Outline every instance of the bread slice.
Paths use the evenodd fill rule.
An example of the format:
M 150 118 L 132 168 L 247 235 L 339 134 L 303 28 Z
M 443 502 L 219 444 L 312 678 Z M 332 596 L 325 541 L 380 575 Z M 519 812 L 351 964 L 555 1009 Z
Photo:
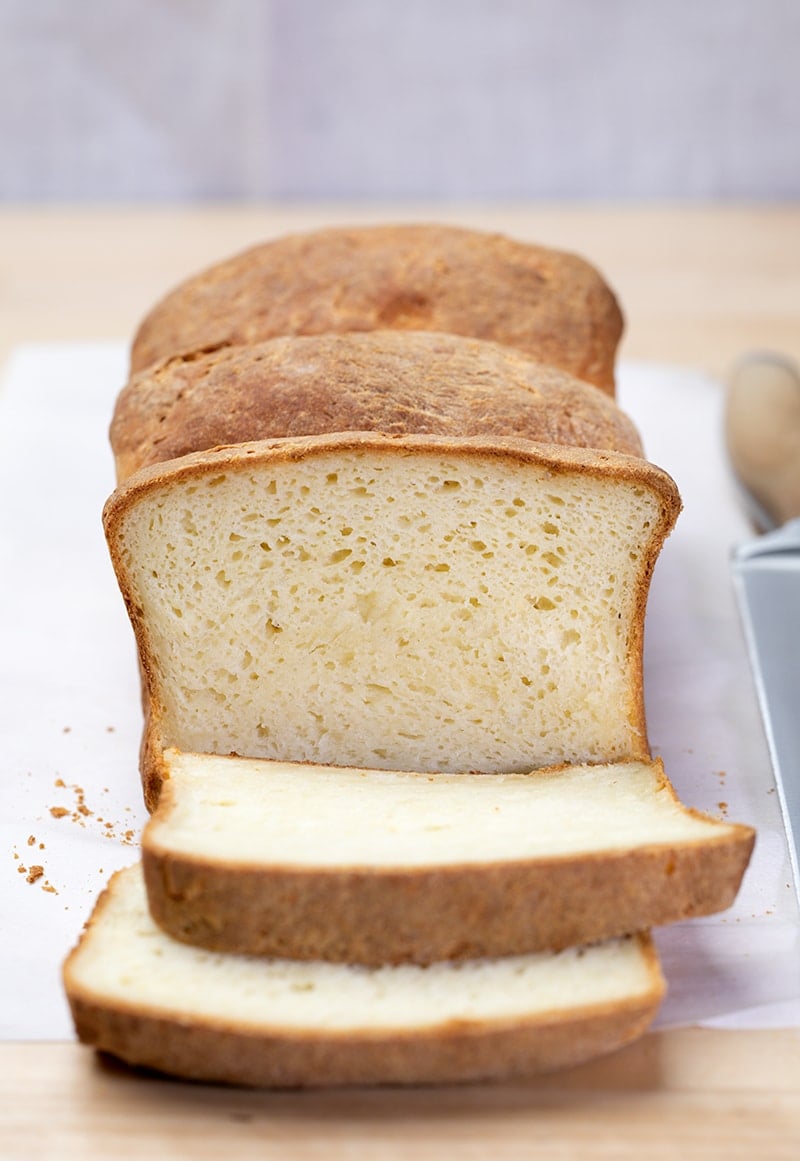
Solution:
M 104 513 L 112 559 L 137 637 L 145 687 L 146 726 L 142 765 L 148 804 L 157 800 L 164 749 L 407 770 L 510 772 L 566 762 L 615 761 L 648 757 L 642 692 L 642 637 L 648 585 L 657 554 L 681 506 L 676 487 L 667 474 L 636 457 L 520 441 L 350 434 L 246 444 L 184 457 L 137 473 L 111 496 Z
M 172 752 L 165 755 L 167 775 L 159 803 L 143 834 L 143 860 L 150 909 L 157 923 L 175 938 L 213 950 L 373 964 L 511 955 L 588 943 L 724 909 L 733 902 L 753 846 L 753 830 L 698 814 L 681 806 L 659 762 L 562 768 L 517 775 L 433 774 L 347 769 Z
M 654 1017 L 665 987 L 650 939 L 640 935 L 585 948 L 536 955 L 421 966 L 368 967 L 214 954 L 179 944 L 157 929 L 148 912 L 140 868 L 135 866 L 114 876 L 63 971 L 66 989 L 79 1039 L 128 1063 L 191 1079 L 257 1086 L 323 1086 L 355 1084 L 452 1082 L 526 1075 L 577 1063 L 620 1047 L 642 1033 Z
M 524 243 L 497 234 L 433 224 L 328 229 L 285 237 L 254 247 L 188 279 L 158 303 L 141 324 L 132 347 L 131 365 L 134 372 L 166 357 L 229 346 L 245 345 L 284 335 L 395 329 L 403 331 L 438 331 L 495 341 L 520 349 L 536 359 L 563 369 L 614 394 L 614 354 L 623 329 L 622 315 L 612 291 L 592 265 L 574 255 Z
M 342 431 L 377 431 L 387 434 L 426 434 L 444 437 L 480 436 L 518 436 L 537 441 L 642 455 L 642 445 L 633 423 L 608 396 L 561 370 L 538 363 L 516 350 L 493 343 L 444 334 L 379 331 L 276 339 L 252 345 L 223 348 L 207 354 L 170 358 L 133 377 L 118 397 L 110 433 L 120 482 L 138 468 L 220 445 L 290 436 L 295 437 Z

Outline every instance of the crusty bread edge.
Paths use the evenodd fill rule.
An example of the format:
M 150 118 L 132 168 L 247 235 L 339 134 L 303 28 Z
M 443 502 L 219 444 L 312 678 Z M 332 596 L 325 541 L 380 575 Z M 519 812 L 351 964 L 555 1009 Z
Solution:
M 312 868 L 209 858 L 172 850 L 158 834 L 178 804 L 166 755 L 166 778 L 155 814 L 145 828 L 142 840 L 142 860 L 150 910 L 155 922 L 174 939 L 210 950 L 334 962 L 427 964 L 439 960 L 524 954 L 595 942 L 652 927 L 726 910 L 734 901 L 754 846 L 755 832 L 749 826 L 724 822 L 682 806 L 683 811 L 708 823 L 716 833 L 679 843 L 653 843 L 618 851 L 423 867 L 368 867 Z M 681 804 L 657 759 L 658 790 Z M 546 777 L 562 768 L 535 771 L 530 777 Z
M 539 443 L 513 437 L 487 439 L 480 436 L 453 439 L 422 435 L 386 435 L 368 432 L 343 432 L 325 435 L 257 441 L 212 449 L 146 467 L 133 474 L 111 494 L 103 509 L 103 523 L 111 560 L 136 638 L 144 690 L 144 729 L 140 753 L 140 765 L 146 805 L 151 811 L 157 803 L 163 777 L 162 756 L 166 741 L 162 736 L 159 682 L 152 656 L 145 619 L 129 590 L 124 563 L 117 542 L 118 531 L 127 511 L 143 497 L 167 483 L 219 472 L 247 470 L 263 462 L 290 463 L 315 455 L 336 452 L 380 451 L 401 456 L 420 454 L 503 459 L 539 466 L 553 473 L 576 472 L 633 482 L 654 491 L 660 499 L 660 518 L 650 532 L 649 542 L 640 559 L 636 602 L 642 614 L 632 619 L 628 654 L 631 666 L 631 697 L 627 712 L 632 737 L 631 754 L 617 757 L 647 760 L 650 756 L 646 727 L 642 667 L 645 610 L 651 577 L 658 555 L 681 510 L 681 499 L 675 482 L 664 470 L 638 457 L 621 453 Z
M 505 436 L 611 450 L 643 456 L 642 438 L 631 418 L 607 394 L 574 375 L 493 341 L 434 332 L 375 331 L 286 336 L 184 356 L 170 356 L 133 375 L 117 397 L 109 432 L 119 483 L 144 466 L 222 445 L 342 431 L 430 434 L 448 438 L 476 435 L 489 439 Z M 460 392 L 462 409 L 455 413 L 446 366 L 465 376 Z M 556 415 L 565 423 L 560 436 L 550 426 Z M 354 381 L 344 369 L 353 365 L 361 369 Z M 485 374 L 473 380 L 467 368 Z
M 130 372 L 134 374 L 171 355 L 186 356 L 249 343 L 252 337 L 242 335 L 243 323 L 226 323 L 220 330 L 212 316 L 207 322 L 214 335 L 212 341 L 180 343 L 168 352 L 152 339 L 152 332 L 180 301 L 189 297 L 206 282 L 223 278 L 227 272 L 248 263 L 258 269 L 264 254 L 300 243 L 311 244 L 305 258 L 313 261 L 314 247 L 331 235 L 354 234 L 363 238 L 389 229 L 408 236 L 408 231 L 426 231 L 435 236 L 469 236 L 490 246 L 498 242 L 530 255 L 536 254 L 543 260 L 557 259 L 573 276 L 577 273 L 585 295 L 589 288 L 603 300 L 602 308 L 594 320 L 590 366 L 582 371 L 569 371 L 612 398 L 616 395 L 615 371 L 618 348 L 625 329 L 625 320 L 618 296 L 598 266 L 575 251 L 522 240 L 495 230 L 467 229 L 434 221 L 369 224 L 355 223 L 309 231 L 296 231 L 251 245 L 189 275 L 166 291 L 139 323 L 131 343 Z M 604 322 L 609 330 L 604 350 L 595 347 Z M 323 329 L 333 333 L 348 333 L 351 328 L 332 325 Z M 507 340 L 504 344 L 527 355 L 532 352 Z M 466 338 L 478 338 L 482 336 L 448 331 Z M 402 248 L 398 247 L 397 258 L 402 256 Z
M 186 1079 L 252 1087 L 328 1087 L 349 1085 L 426 1084 L 495 1080 L 527 1076 L 566 1067 L 615 1051 L 644 1033 L 654 1018 L 665 992 L 665 983 L 655 948 L 648 933 L 635 934 L 645 960 L 650 983 L 641 993 L 615 1001 L 540 1014 L 535 1017 L 484 1021 L 454 1020 L 401 1032 L 393 1029 L 356 1029 L 340 1032 L 279 1027 L 258 1029 L 211 1016 L 192 1019 L 142 1004 L 109 1001 L 78 981 L 73 964 L 110 899 L 115 875 L 97 903 L 83 934 L 63 966 L 63 981 L 79 1041 L 114 1056 L 135 1067 L 143 1067 Z
M 503 1080 L 555 1071 L 616 1051 L 641 1036 L 653 1021 L 663 996 L 654 978 L 651 993 L 596 1010 L 587 1009 L 537 1022 L 504 1028 L 478 1029 L 454 1023 L 434 1032 L 420 1031 L 405 1037 L 394 1034 L 341 1037 L 258 1034 L 114 1008 L 84 996 L 72 995 L 69 1002 L 79 1041 L 130 1064 L 189 1080 L 249 1087 L 291 1088 L 439 1084 Z

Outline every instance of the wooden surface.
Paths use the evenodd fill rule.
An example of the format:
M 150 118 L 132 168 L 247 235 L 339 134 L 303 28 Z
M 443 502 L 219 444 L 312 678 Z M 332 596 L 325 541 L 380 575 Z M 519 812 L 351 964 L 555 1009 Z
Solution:
M 800 1032 L 717 1033 L 696 1029 L 649 1036 L 615 1056 L 567 1072 L 524 1083 L 409 1090 L 343 1090 L 315 1093 L 242 1091 L 145 1078 L 72 1045 L 0 1045 L 0 1156 L 10 1159 L 56 1158 L 60 1161 L 123 1158 L 169 1161 L 173 1158 L 263 1158 L 278 1161 L 440 1161 L 520 1161 L 524 1159 L 578 1161 L 644 1161 L 714 1159 L 732 1161 L 797 1161 L 800 1151 Z
M 0 1158 L 217 1158 L 227 1155 L 314 1161 L 450 1157 L 471 1159 L 574 1158 L 757 1158 L 761 1161 L 800 1157 L 800 1030 L 723 1033 L 692 1029 L 651 1035 L 612 1058 L 532 1083 L 410 1091 L 354 1091 L 323 1094 L 238 1092 L 145 1078 L 97 1060 L 91 1053 L 71 1044 L 0 1044 Z M 774 348 L 800 360 L 800 208 L 519 208 L 448 211 L 423 207 L 381 210 L 341 207 L 312 209 L 246 208 L 115 210 L 12 209 L 0 210 L 0 362 L 17 342 L 126 338 L 155 299 L 183 276 L 256 240 L 291 230 L 338 222 L 437 218 L 506 232 L 581 252 L 600 266 L 621 297 L 628 324 L 621 356 L 695 366 L 721 377 L 745 349 Z

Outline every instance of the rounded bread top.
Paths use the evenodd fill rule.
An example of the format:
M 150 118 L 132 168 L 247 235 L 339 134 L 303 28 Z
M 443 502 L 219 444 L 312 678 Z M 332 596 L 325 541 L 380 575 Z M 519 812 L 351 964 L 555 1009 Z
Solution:
M 280 238 L 248 250 L 188 279 L 157 304 L 140 325 L 132 346 L 131 369 L 134 373 L 168 356 L 256 342 L 283 335 L 380 330 L 445 332 L 504 343 L 587 381 L 614 395 L 614 357 L 624 321 L 615 297 L 595 267 L 574 255 L 480 231 L 435 225 L 398 225 L 355 228 L 334 228 Z
M 118 397 L 110 434 L 120 482 L 140 468 L 215 447 L 268 439 L 360 430 L 395 435 L 518 437 L 537 442 L 643 455 L 635 424 L 606 395 L 561 370 L 539 363 L 508 347 L 447 334 L 380 331 L 280 338 L 249 346 L 225 347 L 211 353 L 168 359 L 132 378 Z

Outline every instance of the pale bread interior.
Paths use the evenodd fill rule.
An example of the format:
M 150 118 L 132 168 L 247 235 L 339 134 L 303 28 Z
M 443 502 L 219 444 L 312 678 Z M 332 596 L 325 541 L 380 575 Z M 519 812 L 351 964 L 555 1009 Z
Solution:
M 66 967 L 69 993 L 108 1006 L 222 1026 L 243 1026 L 251 1034 L 272 1029 L 343 1033 L 363 1031 L 373 1036 L 382 1030 L 417 1032 L 448 1025 L 451 1021 L 521 1021 L 620 1003 L 657 999 L 664 987 L 657 961 L 648 937 L 635 936 L 560 952 L 435 964 L 423 968 L 411 965 L 367 967 L 210 953 L 178 943 L 160 931 L 149 916 L 140 866 L 116 874 L 88 930 Z
M 650 844 L 677 844 L 710 842 L 737 828 L 690 811 L 679 803 L 658 762 L 588 766 L 508 775 L 430 774 L 325 767 L 173 752 L 165 755 L 169 777 L 163 806 L 148 823 L 143 843 L 160 851 L 234 865 L 342 869 L 469 865 L 640 849 Z
M 650 570 L 666 530 L 664 494 L 631 471 L 560 467 L 511 455 L 318 448 L 295 462 L 279 455 L 220 462 L 219 470 L 169 470 L 129 502 L 110 535 L 122 587 L 145 629 L 161 745 L 190 751 L 410 770 L 520 771 L 563 762 L 610 761 L 646 755 L 641 694 L 641 629 Z

